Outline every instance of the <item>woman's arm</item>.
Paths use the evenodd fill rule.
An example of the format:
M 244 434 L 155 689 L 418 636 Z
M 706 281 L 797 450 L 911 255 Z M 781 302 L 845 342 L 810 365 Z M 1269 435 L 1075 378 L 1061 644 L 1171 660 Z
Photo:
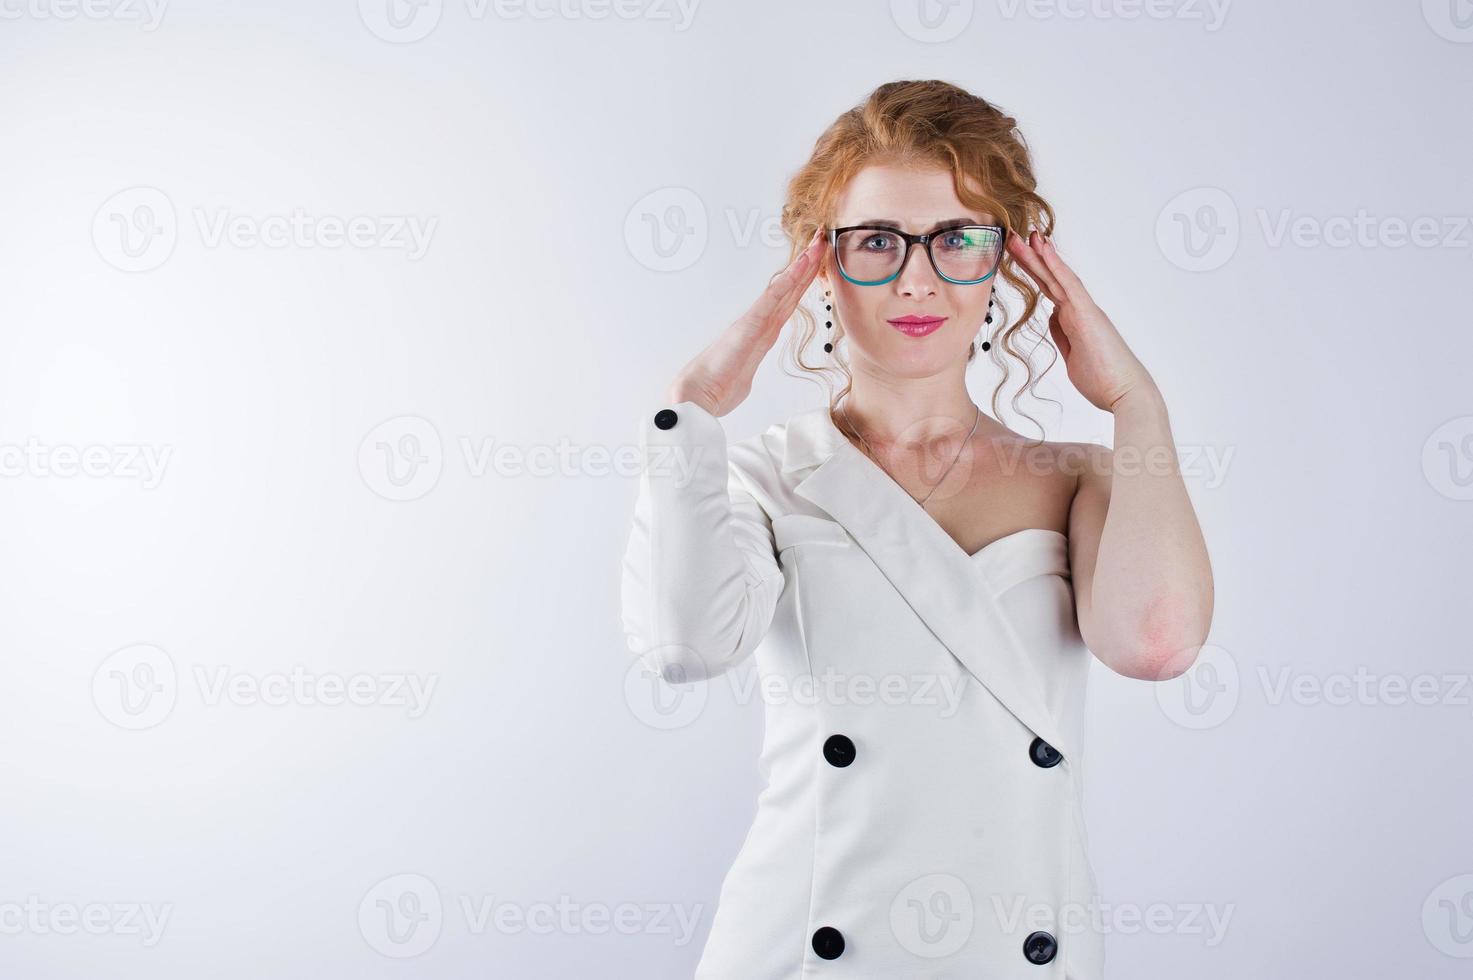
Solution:
M 718 419 L 693 401 L 679 401 L 641 419 L 640 442 L 644 464 L 632 524 L 622 563 L 621 595 L 623 623 L 628 647 L 651 670 L 670 683 L 687 683 L 721 674 L 745 660 L 768 629 L 785 579 L 776 557 L 770 521 L 729 464 L 724 431 Z
M 623 621 L 629 647 L 651 669 L 671 683 L 699 680 L 731 669 L 751 652 L 768 629 L 785 580 L 777 560 L 771 522 L 731 462 L 720 418 L 746 399 L 755 372 L 816 275 L 825 253 L 820 229 L 815 229 L 803 251 L 770 281 L 753 305 L 683 369 L 668 389 L 665 406 L 640 419 L 639 439 L 644 467 L 622 568 Z
M 1069 519 L 1073 575 L 1080 632 L 1087 646 L 1113 671 L 1132 678 L 1165 681 L 1190 668 L 1208 634 L 1213 610 L 1213 579 L 1205 542 L 1180 472 L 1164 399 L 1154 385 L 1129 391 L 1114 403 L 1114 450 L 1094 445 L 1082 472 Z
M 1114 450 L 1094 446 L 1080 476 L 1070 515 L 1071 565 L 1081 637 L 1096 656 L 1118 673 L 1138 679 L 1163 680 L 1180 675 L 1191 666 L 1208 635 L 1213 608 L 1213 580 L 1205 542 L 1180 473 L 1165 402 L 1157 385 L 1051 243 L 1036 232 L 1027 239 L 1009 235 L 1009 250 L 1055 305 L 1049 319 L 1050 334 L 1065 360 L 1069 379 L 1093 405 L 1114 415 Z

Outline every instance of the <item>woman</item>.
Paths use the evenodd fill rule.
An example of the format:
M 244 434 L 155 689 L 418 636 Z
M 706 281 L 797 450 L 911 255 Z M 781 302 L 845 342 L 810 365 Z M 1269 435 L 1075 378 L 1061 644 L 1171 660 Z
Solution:
M 801 977 L 1101 977 L 1104 933 L 1082 811 L 1082 718 L 1089 654 L 1128 677 L 1160 681 L 1187 670 L 1208 635 L 1213 585 L 1204 542 L 1178 471 L 1163 398 L 1154 381 L 1052 245 L 1053 210 L 1036 192 L 1032 164 L 1014 120 L 983 100 L 938 80 L 885 84 L 828 128 L 789 187 L 783 227 L 802 250 L 742 318 L 683 369 L 639 429 L 647 456 L 623 569 L 624 620 L 632 651 L 672 684 L 716 676 L 754 656 L 764 684 L 811 688 L 817 696 L 770 699 L 760 769 L 766 781 L 753 825 L 726 879 L 696 977 L 762 980 Z M 1032 388 L 1029 328 L 1042 292 L 1053 304 L 1047 327 L 1080 394 L 1114 417 L 1114 447 L 1027 441 L 973 404 L 965 374 L 979 347 L 1006 371 L 1007 355 L 1023 361 Z M 719 421 L 746 398 L 755 370 L 796 308 L 805 322 L 800 351 L 821 335 L 824 360 L 850 381 L 832 402 L 728 447 Z M 822 329 L 799 303 L 816 278 L 822 283 Z M 1023 299 L 1020 316 L 1010 324 L 996 288 L 999 278 Z

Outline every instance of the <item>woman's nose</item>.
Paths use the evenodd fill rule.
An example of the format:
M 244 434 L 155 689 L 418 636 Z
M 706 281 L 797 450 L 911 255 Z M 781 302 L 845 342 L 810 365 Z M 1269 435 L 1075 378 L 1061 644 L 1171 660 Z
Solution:
M 937 280 L 924 245 L 917 243 L 910 250 L 903 262 L 902 268 L 896 280 L 897 287 L 904 296 L 931 296 L 936 292 Z

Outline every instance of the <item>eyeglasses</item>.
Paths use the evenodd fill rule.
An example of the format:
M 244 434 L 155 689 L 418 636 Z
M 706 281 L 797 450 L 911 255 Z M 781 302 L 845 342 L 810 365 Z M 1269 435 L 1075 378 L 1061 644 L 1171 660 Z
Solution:
M 938 277 L 955 284 L 978 284 L 992 277 L 1000 264 L 1006 231 L 1003 227 L 991 225 L 958 225 L 919 235 L 911 235 L 894 229 L 875 226 L 852 226 L 830 230 L 829 237 L 840 273 L 852 284 L 869 286 L 887 283 L 899 275 L 914 245 L 923 245 Z

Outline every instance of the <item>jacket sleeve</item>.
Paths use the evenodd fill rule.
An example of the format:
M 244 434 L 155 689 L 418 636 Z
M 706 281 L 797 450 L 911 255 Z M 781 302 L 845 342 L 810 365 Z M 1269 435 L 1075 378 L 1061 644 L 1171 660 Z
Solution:
M 729 463 L 725 433 L 717 417 L 688 400 L 643 416 L 639 430 L 642 469 L 632 525 L 622 565 L 621 601 L 624 630 L 629 648 L 650 669 L 672 684 L 701 679 L 727 672 L 747 657 L 768 630 L 785 578 L 776 558 L 770 519 Z

